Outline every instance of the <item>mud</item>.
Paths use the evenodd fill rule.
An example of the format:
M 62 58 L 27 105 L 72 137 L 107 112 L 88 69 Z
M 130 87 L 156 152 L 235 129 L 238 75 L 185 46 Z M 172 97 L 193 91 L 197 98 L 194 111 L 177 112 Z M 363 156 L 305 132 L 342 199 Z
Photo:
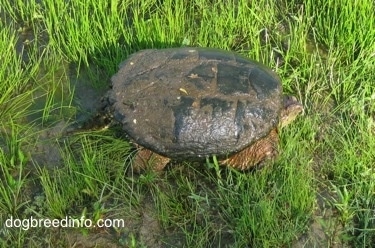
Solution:
M 293 243 L 292 248 L 298 248 L 302 247 L 307 248 L 322 247 L 341 248 L 350 247 L 343 243 L 340 235 L 343 235 L 343 228 L 338 218 L 338 214 L 333 206 L 330 205 L 328 199 L 332 198 L 328 191 L 322 188 L 319 192 L 317 196 L 316 208 L 307 232 L 299 237 L 297 241 Z

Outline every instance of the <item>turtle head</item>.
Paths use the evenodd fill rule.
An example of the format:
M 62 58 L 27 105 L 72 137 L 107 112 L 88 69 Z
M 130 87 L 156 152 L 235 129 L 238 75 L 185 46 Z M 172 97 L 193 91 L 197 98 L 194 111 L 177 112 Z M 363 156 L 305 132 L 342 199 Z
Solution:
M 280 126 L 283 127 L 287 126 L 289 124 L 294 121 L 297 116 L 303 111 L 303 107 L 301 103 L 299 102 L 298 101 L 296 97 L 287 95 L 283 95 L 283 107 L 281 111 L 280 120 Z

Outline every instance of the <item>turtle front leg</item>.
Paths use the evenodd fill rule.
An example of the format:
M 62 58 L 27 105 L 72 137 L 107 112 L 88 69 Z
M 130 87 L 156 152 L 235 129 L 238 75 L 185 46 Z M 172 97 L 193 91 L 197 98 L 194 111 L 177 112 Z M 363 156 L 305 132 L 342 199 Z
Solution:
M 263 138 L 258 140 L 253 144 L 241 151 L 231 156 L 226 159 L 220 161 L 220 164 L 232 167 L 236 169 L 243 170 L 249 169 L 253 167 L 260 166 L 260 167 L 267 161 L 275 158 L 278 154 L 277 147 L 279 139 L 278 136 L 277 129 L 273 129 L 270 134 Z
M 150 168 L 153 170 L 158 171 L 162 171 L 167 164 L 169 163 L 170 159 L 168 158 L 155 153 L 143 147 L 138 147 L 137 153 L 136 154 L 133 160 L 133 167 L 135 171 L 139 172 L 148 168 Z

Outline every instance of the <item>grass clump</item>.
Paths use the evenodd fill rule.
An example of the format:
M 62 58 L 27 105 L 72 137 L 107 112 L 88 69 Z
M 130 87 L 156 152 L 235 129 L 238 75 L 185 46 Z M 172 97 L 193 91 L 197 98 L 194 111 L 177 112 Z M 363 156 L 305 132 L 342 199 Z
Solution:
M 42 168 L 39 171 L 41 185 L 46 198 L 47 210 L 46 215 L 63 218 L 72 206 L 80 207 L 85 203 L 95 202 L 90 206 L 97 210 L 94 204 L 99 204 L 111 195 L 118 191 L 111 182 L 116 182 L 118 186 L 119 175 L 125 174 L 126 168 L 121 160 L 116 161 L 106 150 L 111 146 L 111 150 L 117 149 L 118 153 L 117 159 L 123 159 L 127 157 L 129 152 L 129 145 L 125 142 L 121 142 L 99 134 L 89 135 L 91 134 L 83 134 L 74 138 L 71 142 L 67 141 L 62 149 L 63 157 L 67 166 L 52 172 Z M 136 204 L 132 191 L 128 188 L 121 188 L 121 195 L 128 193 L 128 198 L 133 199 L 132 203 Z
M 280 173 L 276 176 L 267 170 L 251 178 L 247 178 L 241 175 L 232 189 L 224 188 L 222 193 L 220 202 L 225 206 L 225 213 L 230 221 L 230 226 L 234 226 L 237 247 L 248 245 L 255 246 L 271 247 L 280 246 L 290 243 L 294 240 L 294 233 L 305 231 L 305 225 L 309 217 L 305 210 L 311 210 L 314 202 L 311 190 L 311 181 L 305 181 L 303 175 L 306 175 L 306 169 L 288 167 L 272 168 Z M 295 221 L 302 224 L 297 226 Z
M 374 196 L 375 185 L 373 181 L 374 174 L 373 165 L 373 155 L 370 151 L 374 149 L 375 144 L 373 138 L 368 135 L 368 131 L 366 120 L 362 120 L 354 122 L 349 121 L 350 125 L 355 125 L 357 129 L 347 130 L 345 127 L 349 124 L 342 121 L 338 124 L 337 131 L 341 131 L 333 134 L 328 144 L 332 146 L 334 152 L 339 152 L 342 156 L 329 159 L 326 166 L 331 171 L 330 176 L 330 182 L 334 195 L 332 202 L 339 212 L 339 219 L 345 231 L 344 236 L 354 246 L 370 246 L 375 240 L 375 226 L 374 209 L 375 205 Z
M 25 90 L 28 83 L 28 77 L 23 73 L 28 69 L 23 67 L 21 57 L 19 57 L 14 49 L 17 39 L 15 32 L 11 29 L 6 27 L 4 23 L 0 22 L 0 48 L 2 52 L 1 58 L 3 65 L 0 69 L 0 81 L 2 82 L 0 85 L 0 113 L 3 121 L 9 119 L 9 115 L 11 115 L 12 119 L 16 119 L 19 112 L 31 104 L 29 101 L 24 101 L 25 95 L 29 94 Z
M 2 214 L 0 219 L 4 220 L 3 217 L 11 215 L 13 216 L 17 216 L 22 208 L 24 208 L 27 203 L 27 198 L 23 193 L 27 185 L 27 178 L 28 174 L 27 165 L 30 161 L 30 157 L 27 153 L 24 148 L 30 137 L 30 130 L 31 128 L 26 125 L 14 124 L 11 119 L 7 127 L 5 121 L 0 128 L 0 141 L 1 145 L 0 156 L 0 177 L 1 181 L 0 190 L 0 210 Z
M 333 1 L 329 1 L 306 1 L 306 11 L 308 16 L 312 17 L 316 34 L 317 34 L 318 42 L 335 51 L 340 51 L 340 57 L 344 64 L 350 63 L 364 56 L 368 56 L 372 53 L 367 53 L 369 47 L 374 47 L 373 38 L 375 34 L 374 27 L 375 25 L 374 2 L 369 0 L 358 2 L 347 0 Z

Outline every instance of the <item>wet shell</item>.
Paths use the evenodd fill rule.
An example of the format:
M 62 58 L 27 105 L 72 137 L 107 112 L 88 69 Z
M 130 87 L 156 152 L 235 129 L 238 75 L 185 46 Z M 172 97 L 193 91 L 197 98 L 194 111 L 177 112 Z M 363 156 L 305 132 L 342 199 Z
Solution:
M 282 105 L 282 89 L 279 77 L 267 67 L 238 54 L 221 50 L 205 48 L 171 48 L 142 50 L 132 55 L 120 65 L 119 72 L 112 77 L 112 89 L 109 93 L 115 119 L 121 123 L 125 132 L 138 144 L 157 153 L 171 158 L 184 159 L 193 159 L 210 155 L 225 156 L 238 152 L 262 138 L 266 136 L 277 126 Z

